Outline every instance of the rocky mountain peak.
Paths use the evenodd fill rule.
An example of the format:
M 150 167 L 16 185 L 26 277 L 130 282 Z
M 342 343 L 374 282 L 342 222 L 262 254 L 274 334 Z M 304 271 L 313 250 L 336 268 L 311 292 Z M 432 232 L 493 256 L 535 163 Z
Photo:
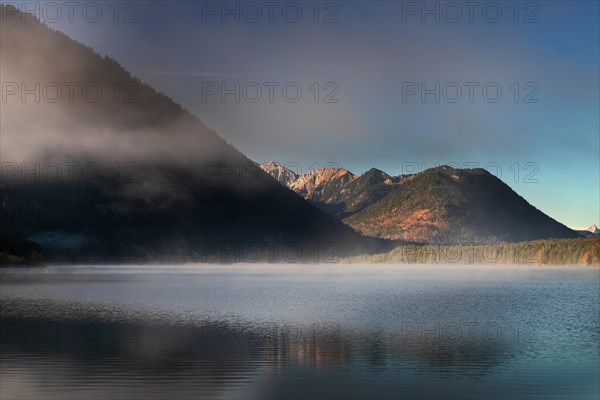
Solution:
M 285 186 L 289 186 L 293 182 L 297 180 L 299 175 L 293 171 L 272 161 L 260 164 L 260 168 L 264 171 L 269 174 L 274 178 L 281 184 Z

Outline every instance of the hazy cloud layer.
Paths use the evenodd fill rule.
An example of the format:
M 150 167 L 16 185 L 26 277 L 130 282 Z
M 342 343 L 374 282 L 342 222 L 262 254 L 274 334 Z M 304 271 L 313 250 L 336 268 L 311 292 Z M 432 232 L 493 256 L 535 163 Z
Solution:
M 93 25 L 77 18 L 73 23 L 61 21 L 53 25 L 104 54 L 112 55 L 144 80 L 182 104 L 249 157 L 260 162 L 270 160 L 299 163 L 306 169 L 315 164 L 334 162 L 359 174 L 373 165 L 393 174 L 401 172 L 404 161 L 428 165 L 451 162 L 499 163 L 503 168 L 503 179 L 541 209 L 568 225 L 587 225 L 598 220 L 599 143 L 598 108 L 598 4 L 590 2 L 536 2 L 538 12 L 522 8 L 518 16 L 503 2 L 500 22 L 489 23 L 478 10 L 470 23 L 464 10 L 460 22 L 433 22 L 431 17 L 423 24 L 420 15 L 403 17 L 403 2 L 338 2 L 337 23 L 314 23 L 310 10 L 304 9 L 303 19 L 293 24 L 276 15 L 274 22 L 251 23 L 245 20 L 221 22 L 219 16 L 204 18 L 202 2 L 140 2 L 135 24 L 114 23 L 109 17 Z M 407 82 L 434 84 L 477 82 L 480 87 L 493 82 L 503 89 L 499 102 L 487 102 L 478 88 L 473 102 L 468 101 L 466 91 L 456 104 L 444 99 L 436 103 L 429 94 L 424 104 L 418 94 L 403 102 L 403 86 Z M 225 85 L 228 89 L 246 83 L 278 82 L 273 103 L 263 99 L 255 103 L 228 94 L 223 102 L 219 93 L 206 97 L 206 84 Z M 538 184 L 526 186 L 521 179 L 512 179 L 510 167 L 518 162 L 520 170 L 527 161 L 539 165 Z M 280 88 L 293 81 L 304 90 L 298 103 L 283 100 Z M 324 85 L 335 82 L 337 103 L 323 103 Z M 320 100 L 315 102 L 311 88 L 316 81 L 320 86 Z M 523 103 L 527 95 L 538 102 Z M 532 14 L 534 23 L 523 23 Z M 520 101 L 513 101 L 516 87 Z

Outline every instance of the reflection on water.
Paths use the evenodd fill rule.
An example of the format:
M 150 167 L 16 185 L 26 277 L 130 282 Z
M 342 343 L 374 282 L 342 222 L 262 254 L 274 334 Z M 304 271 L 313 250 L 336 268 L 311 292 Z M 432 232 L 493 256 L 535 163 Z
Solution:
M 9 270 L 1 272 L 1 317 L 0 395 L 1 399 L 142 398 L 346 398 L 599 398 L 599 282 L 597 269 L 498 268 L 360 267 L 250 267 L 210 268 L 51 268 L 43 272 Z

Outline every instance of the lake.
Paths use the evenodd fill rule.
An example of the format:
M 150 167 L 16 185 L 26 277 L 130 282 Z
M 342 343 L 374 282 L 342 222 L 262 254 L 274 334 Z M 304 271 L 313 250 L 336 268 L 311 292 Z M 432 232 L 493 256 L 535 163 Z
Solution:
M 321 399 L 436 399 L 598 399 L 600 395 L 600 269 L 572 267 L 484 266 L 236 265 L 232 266 L 147 266 L 51 267 L 40 269 L 4 269 L 0 271 L 1 326 L 0 395 L 2 399 L 286 399 L 316 398 Z

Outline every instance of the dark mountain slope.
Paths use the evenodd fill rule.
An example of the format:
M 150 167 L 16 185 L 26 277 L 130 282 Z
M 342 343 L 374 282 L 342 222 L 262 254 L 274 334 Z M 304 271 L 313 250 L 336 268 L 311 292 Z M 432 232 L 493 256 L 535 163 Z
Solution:
M 282 258 L 281 249 L 300 249 L 302 259 L 322 262 L 323 256 L 314 257 L 315 248 L 327 248 L 327 254 L 344 255 L 374 248 L 382 242 L 362 238 L 340 222 L 321 212 L 294 193 L 284 188 L 252 162 L 170 99 L 134 78 L 116 62 L 35 21 L 30 14 L 24 23 L 18 14 L 9 16 L 1 25 L 0 39 L 2 80 L 33 88 L 40 84 L 41 97 L 12 95 L 2 105 L 0 157 L 4 166 L 0 183 L 0 234 L 39 242 L 49 261 L 97 261 L 116 262 L 131 258 L 136 261 L 165 260 L 256 261 L 255 244 L 262 249 L 258 262 Z M 56 98 L 53 84 L 63 88 L 62 96 Z M 288 251 L 287 260 L 298 258 L 298 251 Z M 73 96 L 69 96 L 69 86 L 74 87 Z M 102 95 L 93 94 L 98 87 Z M 82 89 L 88 88 L 87 98 Z

